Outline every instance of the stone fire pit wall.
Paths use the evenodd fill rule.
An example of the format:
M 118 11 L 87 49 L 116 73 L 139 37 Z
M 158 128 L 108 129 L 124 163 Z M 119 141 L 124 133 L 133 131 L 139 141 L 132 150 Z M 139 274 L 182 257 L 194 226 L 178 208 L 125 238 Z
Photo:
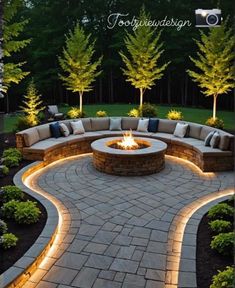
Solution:
M 151 145 L 148 147 L 143 149 L 131 150 L 122 150 L 118 149 L 110 148 L 107 144 L 119 139 L 120 141 L 120 137 L 113 137 L 111 138 L 106 138 L 95 141 L 91 145 L 93 152 L 93 164 L 95 168 L 99 171 L 109 174 L 124 176 L 133 176 L 148 175 L 156 173 L 160 171 L 164 168 L 165 162 L 165 153 L 167 146 L 164 142 L 152 139 L 145 140 L 138 138 L 136 140 L 148 142 Z

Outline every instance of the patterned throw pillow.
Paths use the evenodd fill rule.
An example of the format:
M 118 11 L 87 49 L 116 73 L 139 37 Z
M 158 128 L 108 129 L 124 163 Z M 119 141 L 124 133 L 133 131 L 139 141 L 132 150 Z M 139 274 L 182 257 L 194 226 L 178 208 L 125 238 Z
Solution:
M 68 128 L 67 125 L 63 124 L 65 123 L 60 123 L 59 126 L 60 126 L 60 130 L 62 134 L 64 137 L 68 137 L 70 133 Z
M 220 138 L 220 134 L 217 132 L 215 132 L 211 139 L 210 144 L 211 147 L 213 148 L 217 148 L 219 146 Z
M 204 141 L 204 145 L 206 146 L 210 146 L 210 142 L 215 132 L 216 131 L 211 131 L 206 137 Z

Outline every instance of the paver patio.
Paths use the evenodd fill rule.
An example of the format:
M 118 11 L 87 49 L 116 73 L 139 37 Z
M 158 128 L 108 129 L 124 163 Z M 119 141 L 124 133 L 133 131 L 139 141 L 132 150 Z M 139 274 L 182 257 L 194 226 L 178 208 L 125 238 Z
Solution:
M 233 187 L 233 172 L 223 172 L 209 175 L 203 174 L 181 160 L 177 160 L 167 156 L 165 169 L 159 173 L 142 177 L 123 177 L 107 175 L 96 171 L 92 164 L 92 156 L 90 154 L 58 163 L 44 170 L 37 180 L 38 187 L 59 199 L 69 211 L 70 225 L 69 231 L 65 236 L 63 242 L 47 264 L 37 271 L 23 287 L 49 288 L 53 287 L 66 288 L 70 287 L 93 288 L 152 288 L 160 288 L 165 286 L 165 278 L 168 234 L 171 223 L 176 214 L 184 207 L 197 199 L 214 192 Z

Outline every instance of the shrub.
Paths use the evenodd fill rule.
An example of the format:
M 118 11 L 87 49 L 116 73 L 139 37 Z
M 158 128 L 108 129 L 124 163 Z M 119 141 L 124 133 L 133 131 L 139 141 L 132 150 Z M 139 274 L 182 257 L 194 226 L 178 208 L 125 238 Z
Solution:
M 216 128 L 220 129 L 224 129 L 224 123 L 222 119 L 216 118 L 215 119 L 212 117 L 210 118 L 208 118 L 205 123 L 206 125 Z
M 213 239 L 211 242 L 210 247 L 218 252 L 223 255 L 233 255 L 233 249 L 235 241 L 235 233 L 233 232 L 229 232 L 227 233 L 221 233 L 213 237 Z
M 70 119 L 81 118 L 85 117 L 85 113 L 80 111 L 80 109 L 76 107 L 71 107 L 71 108 L 67 113 L 67 117 Z
M 14 234 L 10 233 L 6 233 L 2 235 L 0 239 L 1 239 L 0 242 L 2 246 L 4 249 L 8 249 L 12 247 L 16 246 L 18 239 Z
M 0 219 L 0 235 L 1 235 L 7 232 L 7 224 L 5 223 L 6 222 Z
M 19 201 L 13 200 L 12 200 L 8 202 L 3 205 L 1 209 L 3 216 L 9 219 L 14 218 L 14 214 L 16 210 L 17 206 L 19 203 Z
M 22 159 L 22 153 L 16 148 L 7 148 L 9 149 L 5 149 L 3 152 L 3 158 L 9 157 L 9 156 L 18 158 L 19 161 L 23 160 Z
M 211 286 L 210 284 L 210 288 L 233 288 L 235 280 L 234 271 L 233 267 L 231 267 L 227 266 L 225 270 L 221 271 L 219 269 L 218 273 L 219 272 L 218 274 L 213 276 L 213 280 Z
M 36 207 L 36 202 L 28 201 L 26 202 L 19 202 L 17 206 L 16 207 L 14 214 L 14 217 L 17 223 L 22 224 L 29 224 L 36 223 L 39 219 L 41 212 L 37 206 Z
M 101 110 L 96 112 L 96 117 L 107 117 L 108 116 L 106 111 L 103 111 Z
M 210 210 L 208 212 L 208 217 L 211 219 L 228 219 L 233 217 L 234 210 L 233 207 L 232 207 L 226 203 L 220 203 L 210 208 Z
M 181 111 L 174 110 L 170 110 L 167 115 L 166 114 L 167 119 L 172 120 L 183 120 L 183 115 Z
M 130 117 L 139 117 L 139 110 L 136 108 L 134 108 L 130 110 L 127 115 Z
M 209 223 L 209 225 L 212 231 L 217 234 L 231 231 L 232 229 L 232 223 L 228 221 L 222 220 L 214 220 Z
M 156 106 L 149 103 L 144 103 L 142 109 L 142 117 L 148 117 L 146 118 L 152 117 L 156 117 L 157 115 L 157 113 Z M 141 115 L 140 110 L 139 111 L 139 115 Z
M 10 201 L 11 200 L 22 200 L 24 198 L 24 194 L 21 189 L 15 186 L 7 185 L 9 186 L 6 186 L 2 187 L 3 195 L 3 201 L 6 202 Z
M 18 118 L 17 121 L 16 125 L 15 126 L 15 131 L 21 131 L 31 127 L 31 124 L 29 120 L 26 116 L 22 116 Z
M 5 165 L 1 165 L 0 168 L 0 177 L 5 176 L 9 174 L 9 168 Z
M 7 156 L 9 157 L 3 158 L 3 162 L 5 166 L 6 165 L 8 167 L 15 167 L 19 166 L 19 159 L 17 157 L 13 156 Z

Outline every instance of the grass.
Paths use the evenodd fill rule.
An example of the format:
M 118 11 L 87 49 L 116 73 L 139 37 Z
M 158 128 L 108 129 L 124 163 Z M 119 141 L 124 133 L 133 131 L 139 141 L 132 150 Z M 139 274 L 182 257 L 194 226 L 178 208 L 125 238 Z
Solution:
M 158 118 L 165 118 L 168 111 L 172 109 L 178 110 L 182 112 L 185 119 L 183 120 L 197 123 L 204 124 L 207 119 L 212 116 L 212 111 L 207 109 L 191 108 L 182 107 L 166 106 L 157 106 Z M 96 112 L 100 110 L 103 110 L 107 112 L 108 116 L 127 116 L 127 114 L 132 108 L 137 107 L 137 105 L 129 104 L 101 104 L 99 105 L 84 105 L 84 110 L 86 115 L 91 117 L 95 116 Z M 225 130 L 234 131 L 235 129 L 235 124 L 233 120 L 234 118 L 234 112 L 226 111 L 218 111 L 216 116 L 224 120 L 225 126 Z M 17 120 L 18 116 L 6 116 L 4 120 L 4 132 L 11 132 L 14 130 Z M 60 112 L 66 113 L 69 109 L 69 107 L 59 107 Z

